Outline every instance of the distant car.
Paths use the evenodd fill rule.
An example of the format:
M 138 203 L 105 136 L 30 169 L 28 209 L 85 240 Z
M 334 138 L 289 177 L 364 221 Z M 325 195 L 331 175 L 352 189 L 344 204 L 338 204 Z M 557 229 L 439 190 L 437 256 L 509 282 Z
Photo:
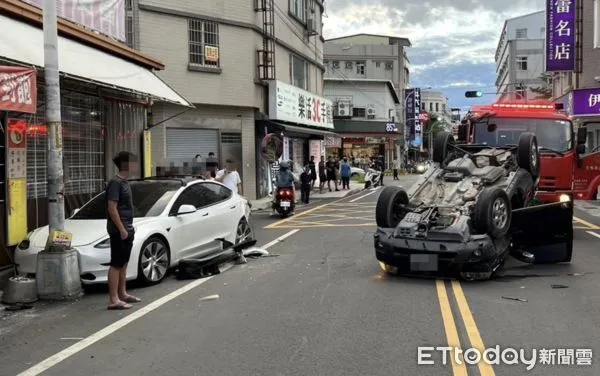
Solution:
M 355 167 L 351 167 L 351 177 L 364 176 L 365 174 L 365 170 L 361 168 Z
M 179 179 L 167 179 L 158 178 L 131 181 L 133 197 L 135 238 L 127 273 L 129 279 L 137 279 L 146 284 L 154 284 L 162 281 L 170 268 L 177 266 L 179 261 L 185 258 L 194 258 L 209 261 L 217 259 L 223 253 L 222 238 L 235 244 L 254 239 L 254 231 L 250 222 L 250 207 L 248 201 L 222 184 L 211 180 Z M 106 201 L 104 191 L 93 198 L 65 222 L 65 229 L 73 234 L 72 246 L 78 249 L 81 279 L 83 284 L 106 283 L 110 251 L 110 243 L 106 229 Z M 15 252 L 15 261 L 20 275 L 31 275 L 36 273 L 37 255 L 44 247 L 49 234 L 48 225 L 32 231 L 18 246 Z
M 428 162 L 421 162 L 417 163 L 415 168 L 416 172 L 417 173 L 421 174 L 425 172 L 429 169 L 430 166 Z

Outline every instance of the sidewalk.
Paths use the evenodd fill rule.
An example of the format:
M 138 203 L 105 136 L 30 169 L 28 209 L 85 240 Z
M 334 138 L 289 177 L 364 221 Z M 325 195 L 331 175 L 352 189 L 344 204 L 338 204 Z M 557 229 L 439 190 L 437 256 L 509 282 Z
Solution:
M 364 189 L 364 183 L 359 183 L 354 181 L 350 181 L 350 190 L 343 190 L 328 192 L 327 187 L 324 188 L 323 193 L 319 193 L 318 187 L 316 187 L 311 191 L 310 199 L 339 199 L 359 192 Z M 251 200 L 250 202 L 252 206 L 251 211 L 267 210 L 271 208 L 272 197 L 267 197 L 257 200 Z M 297 190 L 296 202 L 300 201 L 299 200 L 299 190 Z M 333 183 L 332 188 L 333 190 Z

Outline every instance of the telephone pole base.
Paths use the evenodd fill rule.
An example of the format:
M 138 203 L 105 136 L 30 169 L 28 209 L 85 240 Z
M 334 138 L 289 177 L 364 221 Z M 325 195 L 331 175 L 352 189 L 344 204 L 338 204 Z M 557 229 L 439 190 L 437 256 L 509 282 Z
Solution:
M 51 252 L 44 250 L 38 254 L 37 262 L 36 275 L 38 295 L 41 300 L 71 300 L 80 298 L 83 294 L 80 276 L 78 253 L 76 249 L 71 249 L 61 252 Z

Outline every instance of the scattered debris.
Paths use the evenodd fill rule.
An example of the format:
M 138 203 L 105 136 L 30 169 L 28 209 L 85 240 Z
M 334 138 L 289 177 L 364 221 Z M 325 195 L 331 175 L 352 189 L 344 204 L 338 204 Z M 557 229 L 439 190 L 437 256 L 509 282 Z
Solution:
M 569 288 L 569 286 L 565 285 L 557 284 L 553 284 L 552 283 L 551 288 L 556 289 L 562 289 Z
M 268 251 L 257 247 L 256 247 L 246 249 L 242 250 L 243 256 L 252 257 L 261 257 L 268 256 L 270 255 Z
M 219 299 L 221 297 L 217 294 L 213 294 L 215 295 L 210 295 L 199 299 L 199 301 L 206 301 Z
M 503 299 L 512 300 L 523 302 L 528 302 L 528 300 L 527 299 L 512 297 L 502 296 Z

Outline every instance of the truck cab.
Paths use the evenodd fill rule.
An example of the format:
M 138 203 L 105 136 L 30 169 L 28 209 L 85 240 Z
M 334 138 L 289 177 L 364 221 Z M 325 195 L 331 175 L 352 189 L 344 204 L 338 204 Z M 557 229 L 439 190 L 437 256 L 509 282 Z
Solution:
M 573 199 L 586 200 L 596 199 L 597 192 L 600 185 L 600 151 L 586 154 L 585 148 L 587 133 L 585 125 L 581 127 L 575 132 L 572 122 L 569 117 L 557 110 L 554 103 L 543 101 L 530 102 L 524 103 L 495 103 L 490 105 L 474 106 L 469 114 L 459 127 L 458 138 L 460 143 L 480 144 L 492 147 L 511 145 L 517 145 L 519 137 L 523 132 L 533 132 L 537 138 L 540 155 L 540 173 L 538 186 L 537 199 L 542 202 L 555 202 Z

